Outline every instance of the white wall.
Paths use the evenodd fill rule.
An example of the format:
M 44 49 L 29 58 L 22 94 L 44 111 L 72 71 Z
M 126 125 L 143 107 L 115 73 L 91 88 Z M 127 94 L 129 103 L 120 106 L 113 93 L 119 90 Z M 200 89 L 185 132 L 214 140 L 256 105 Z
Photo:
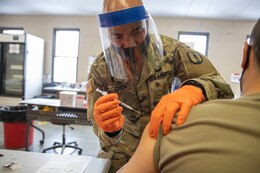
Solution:
M 253 27 L 256 21 L 235 21 L 213 20 L 191 19 L 162 18 L 155 18 L 155 22 L 157 25 L 158 29 L 161 34 L 165 34 L 173 37 L 178 39 L 178 31 L 208 32 L 210 33 L 209 38 L 208 57 L 213 64 L 217 69 L 226 81 L 226 82 L 230 84 L 236 96 L 240 96 L 240 91 L 239 84 L 235 83 L 231 83 L 230 79 L 231 77 L 231 73 L 240 73 L 241 71 L 240 64 L 241 62 L 243 45 L 246 39 L 246 36 L 250 34 Z
M 52 74 L 52 54 L 53 38 L 52 40 L 53 32 L 53 28 L 80 28 L 79 58 L 78 66 L 78 76 L 77 81 L 80 82 L 86 80 L 87 72 L 87 61 L 88 57 L 93 55 L 97 55 L 102 49 L 96 17 L 87 17 L 79 16 L 75 17 L 71 16 L 8 16 L 0 15 L 0 27 L 23 27 L 25 31 L 36 36 L 43 38 L 45 40 L 45 44 L 46 50 L 45 48 L 44 74 Z
M 155 17 L 154 19 L 160 33 L 176 38 L 178 37 L 178 31 L 206 32 L 210 32 L 209 40 L 208 57 L 224 78 L 231 86 L 237 96 L 239 95 L 239 84 L 234 84 L 230 82 L 231 73 L 237 72 L 241 72 L 240 63 L 241 61 L 243 44 L 248 34 L 250 34 L 252 28 L 256 21 L 232 21 L 214 20 L 192 19 L 169 18 Z M 22 27 L 29 33 L 35 35 L 44 39 L 46 48 L 45 53 L 45 74 L 51 74 L 52 62 L 52 36 L 54 27 L 63 28 L 61 27 L 80 28 L 80 40 L 79 61 L 78 76 L 77 81 L 80 82 L 87 79 L 87 58 L 93 55 L 97 55 L 102 49 L 96 16 L 18 16 L 0 15 L 0 27 Z

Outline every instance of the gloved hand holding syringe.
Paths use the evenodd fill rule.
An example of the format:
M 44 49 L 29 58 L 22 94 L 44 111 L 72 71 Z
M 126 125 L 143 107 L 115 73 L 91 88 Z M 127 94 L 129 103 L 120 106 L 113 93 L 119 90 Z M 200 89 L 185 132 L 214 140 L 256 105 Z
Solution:
M 123 107 L 130 110 L 135 112 L 140 115 L 141 113 L 133 108 L 127 104 L 121 101 L 119 101 L 119 104 Z M 101 90 L 97 88 L 96 91 L 100 93 L 102 96 L 107 95 L 107 92 L 105 91 L 101 91 Z

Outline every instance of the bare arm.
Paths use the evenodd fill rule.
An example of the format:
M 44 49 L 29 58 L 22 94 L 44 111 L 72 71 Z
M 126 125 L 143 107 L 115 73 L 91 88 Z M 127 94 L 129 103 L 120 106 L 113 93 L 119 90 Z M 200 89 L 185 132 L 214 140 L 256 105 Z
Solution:
M 148 124 L 145 129 L 142 135 L 142 137 L 138 146 L 134 154 L 131 158 L 128 163 L 123 166 L 117 173 L 158 173 L 158 172 L 155 167 L 154 158 L 154 148 L 156 141 L 156 140 L 150 137 L 149 132 L 149 128 L 150 124 Z

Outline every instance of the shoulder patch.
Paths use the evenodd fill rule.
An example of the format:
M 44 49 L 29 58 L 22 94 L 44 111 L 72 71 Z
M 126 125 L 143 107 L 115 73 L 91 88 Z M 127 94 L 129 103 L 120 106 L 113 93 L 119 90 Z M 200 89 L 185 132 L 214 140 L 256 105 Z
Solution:
M 203 60 L 201 56 L 198 52 L 189 52 L 187 53 L 189 58 L 192 63 L 197 64 L 201 64 Z
M 92 79 L 89 79 L 86 85 L 86 92 L 87 94 L 91 92 L 93 89 L 92 83 Z

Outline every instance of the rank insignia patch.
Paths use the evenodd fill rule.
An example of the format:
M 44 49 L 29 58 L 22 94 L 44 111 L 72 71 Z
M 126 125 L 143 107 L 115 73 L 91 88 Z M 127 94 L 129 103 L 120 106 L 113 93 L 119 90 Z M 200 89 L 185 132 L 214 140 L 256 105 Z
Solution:
M 197 64 L 201 64 L 203 59 L 202 58 L 198 52 L 190 52 L 188 53 L 187 53 L 189 58 L 192 63 Z

